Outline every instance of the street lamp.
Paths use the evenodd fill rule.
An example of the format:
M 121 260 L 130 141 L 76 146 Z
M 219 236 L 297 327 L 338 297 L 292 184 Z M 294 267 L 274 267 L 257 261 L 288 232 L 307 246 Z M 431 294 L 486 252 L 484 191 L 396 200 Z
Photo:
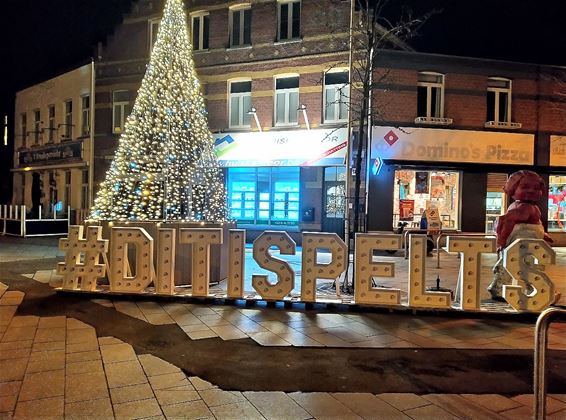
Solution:
M 258 128 L 259 132 L 262 132 L 262 128 L 259 121 L 256 108 L 252 106 L 248 112 L 247 114 L 249 115 L 253 115 L 255 121 Z

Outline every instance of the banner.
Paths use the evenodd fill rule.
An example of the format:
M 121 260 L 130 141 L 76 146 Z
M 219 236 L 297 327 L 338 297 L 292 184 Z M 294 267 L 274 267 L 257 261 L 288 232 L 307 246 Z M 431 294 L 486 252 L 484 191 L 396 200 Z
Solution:
M 550 136 L 550 151 L 549 162 L 550 166 L 566 166 L 566 136 Z
M 322 129 L 258 132 L 220 133 L 214 134 L 215 142 L 215 152 L 221 167 L 294 166 L 344 166 L 347 147 L 347 128 L 338 129 Z
M 414 219 L 414 200 L 404 199 L 400 199 L 399 202 L 399 217 L 400 221 L 411 221 L 411 223 Z

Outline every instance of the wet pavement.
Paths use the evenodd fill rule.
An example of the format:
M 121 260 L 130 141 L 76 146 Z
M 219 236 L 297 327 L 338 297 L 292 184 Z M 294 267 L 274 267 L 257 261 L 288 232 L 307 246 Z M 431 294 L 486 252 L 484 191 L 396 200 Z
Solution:
M 6 287 L 0 286 L 0 418 L 20 417 L 141 418 L 375 418 L 531 418 L 533 318 L 456 317 L 439 314 L 388 313 L 276 307 L 272 308 L 192 302 L 157 302 L 142 299 L 104 298 L 57 294 L 53 288 L 59 279 L 51 271 L 61 255 L 56 249 L 54 240 L 0 238 L 0 280 Z M 554 324 L 550 336 L 549 412 L 556 418 L 566 418 L 566 324 Z M 446 254 L 442 265 L 458 267 Z M 404 260 L 397 257 L 396 261 L 401 268 Z M 565 267 L 560 256 L 559 272 Z

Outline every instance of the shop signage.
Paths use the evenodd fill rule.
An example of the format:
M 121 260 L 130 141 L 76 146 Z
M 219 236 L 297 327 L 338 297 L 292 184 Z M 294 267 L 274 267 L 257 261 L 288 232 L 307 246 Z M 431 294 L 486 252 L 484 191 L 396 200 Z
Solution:
M 566 136 L 550 136 L 550 157 L 549 162 L 550 166 L 566 166 Z
M 372 158 L 379 157 L 383 159 L 435 162 L 458 162 L 499 164 L 534 165 L 534 135 L 511 133 L 438 129 L 431 128 L 387 127 L 375 126 L 372 131 L 372 143 L 371 154 Z
M 59 248 L 65 252 L 65 261 L 58 264 L 57 270 L 63 277 L 63 289 L 71 290 L 100 291 L 96 279 L 108 276 L 110 292 L 175 295 L 175 244 L 191 244 L 190 250 L 192 263 L 189 275 L 193 297 L 209 297 L 210 247 L 224 243 L 223 228 L 158 228 L 157 263 L 154 265 L 154 240 L 143 227 L 111 227 L 110 240 L 102 238 L 102 226 L 88 226 L 85 236 L 84 226 L 70 226 L 69 238 L 60 240 Z M 545 267 L 555 263 L 555 252 L 544 240 L 518 239 L 503 251 L 503 262 L 510 276 L 514 276 L 512 285 L 504 286 L 503 295 L 510 305 L 518 311 L 541 311 L 555 301 L 554 284 L 545 273 Z M 401 305 L 401 289 L 372 286 L 376 277 L 394 277 L 395 263 L 371 259 L 374 250 L 402 249 L 402 234 L 361 234 L 356 235 L 354 283 L 355 281 L 355 304 L 390 306 Z M 348 261 L 347 245 L 335 233 L 302 233 L 301 302 L 316 302 L 316 279 L 337 279 L 345 272 Z M 253 274 L 251 284 L 263 300 L 283 300 L 294 289 L 296 273 L 288 262 L 272 254 L 269 249 L 276 248 L 284 255 L 295 255 L 297 245 L 285 231 L 265 231 L 253 243 L 253 257 L 261 269 L 275 274 L 277 281 L 271 282 L 266 274 Z M 456 237 L 448 237 L 448 251 L 459 252 L 461 265 L 458 278 L 459 302 L 454 309 L 481 310 L 480 291 L 481 254 L 495 252 L 496 246 L 494 237 Z M 409 237 L 409 261 L 407 285 L 408 305 L 414 308 L 445 309 L 454 308 L 450 292 L 432 292 L 426 290 L 426 248 L 427 236 L 414 234 Z M 227 298 L 244 299 L 245 230 L 233 229 L 228 231 L 227 280 Z M 322 248 L 330 252 L 330 261 L 319 262 L 318 254 Z M 528 258 L 538 263 L 519 267 L 520 262 Z M 530 284 L 534 289 L 527 294 L 519 284 Z M 128 259 L 135 251 L 135 262 Z M 129 268 L 133 263 L 135 267 L 132 275 Z M 153 282 L 154 288 L 147 289 Z
M 230 133 L 222 133 L 214 134 L 215 144 L 215 152 L 221 167 L 288 166 L 336 166 L 344 164 L 347 146 L 347 128 L 323 129 Z
M 65 143 L 26 151 L 18 152 L 19 162 L 20 165 L 29 165 L 41 163 L 46 164 L 56 163 L 63 160 L 80 159 L 82 158 L 82 142 L 74 142 L 70 143 Z

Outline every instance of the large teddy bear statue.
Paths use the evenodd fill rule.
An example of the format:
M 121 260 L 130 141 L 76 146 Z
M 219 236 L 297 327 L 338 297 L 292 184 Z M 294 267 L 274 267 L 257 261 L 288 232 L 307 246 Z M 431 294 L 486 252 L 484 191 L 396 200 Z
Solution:
M 533 171 L 522 170 L 512 174 L 508 179 L 503 189 L 508 196 L 512 197 L 514 201 L 508 208 L 506 214 L 499 217 L 496 222 L 497 249 L 499 254 L 506 247 L 519 238 L 533 239 L 544 239 L 551 243 L 552 241 L 545 232 L 541 220 L 541 213 L 538 203 L 544 194 L 545 186 L 543 179 Z M 503 266 L 503 261 L 500 257 L 493 270 L 495 278 L 487 288 L 494 300 L 503 301 L 502 288 L 503 284 L 511 284 L 512 278 Z M 526 288 L 527 293 L 532 292 L 532 287 L 527 283 Z

